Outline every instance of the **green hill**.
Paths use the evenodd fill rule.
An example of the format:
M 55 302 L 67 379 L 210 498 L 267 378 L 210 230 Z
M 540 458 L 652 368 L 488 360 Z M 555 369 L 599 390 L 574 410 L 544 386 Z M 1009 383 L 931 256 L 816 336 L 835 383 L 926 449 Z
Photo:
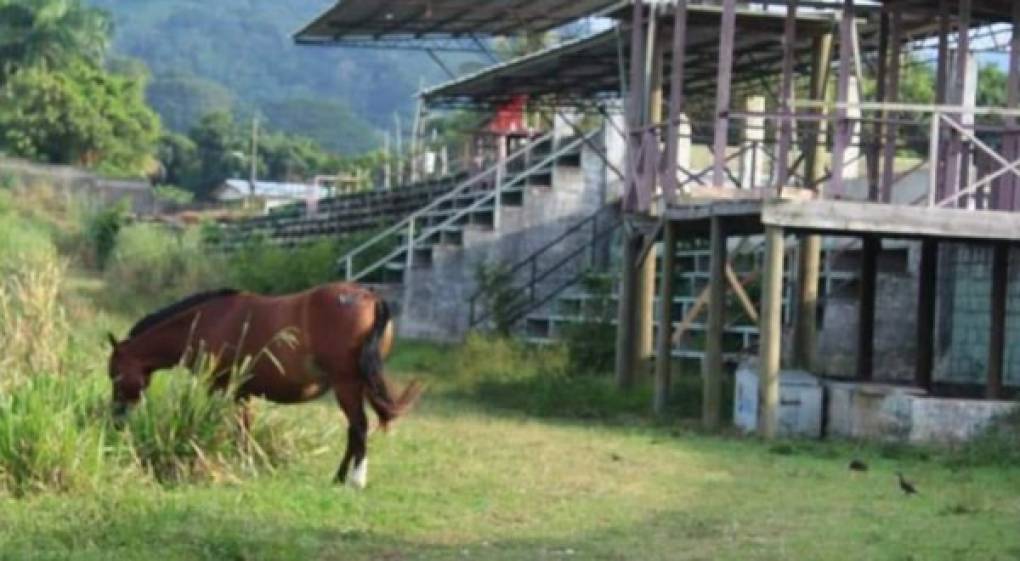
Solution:
M 160 113 L 167 127 L 183 132 L 202 115 L 212 110 L 226 109 L 245 114 L 255 108 L 277 129 L 312 137 L 330 149 L 348 153 L 362 151 L 379 144 L 379 130 L 391 126 L 393 113 L 398 110 L 408 123 L 413 109 L 413 95 L 420 80 L 435 81 L 440 77 L 439 70 L 424 55 L 418 53 L 300 47 L 291 40 L 292 33 L 330 5 L 330 0 L 216 0 L 89 0 L 92 4 L 110 11 L 116 23 L 115 53 L 144 60 L 153 73 L 148 99 Z

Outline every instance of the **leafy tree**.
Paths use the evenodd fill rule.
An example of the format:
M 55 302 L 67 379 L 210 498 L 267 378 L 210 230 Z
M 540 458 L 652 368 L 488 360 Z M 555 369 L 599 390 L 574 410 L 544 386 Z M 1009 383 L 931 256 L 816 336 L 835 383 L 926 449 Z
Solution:
M 338 153 L 349 154 L 365 152 L 379 145 L 379 135 L 374 129 L 352 111 L 349 105 L 338 100 L 322 99 L 293 98 L 280 101 L 267 102 L 259 105 L 272 127 L 279 131 L 311 138 L 324 148 Z
M 220 84 L 187 73 L 170 73 L 156 78 L 147 88 L 147 100 L 161 116 L 166 127 L 177 132 L 186 132 L 198 123 L 202 117 L 211 113 L 233 111 L 235 103 L 233 94 Z
M 11 76 L 0 94 L 0 141 L 11 153 L 52 163 L 65 163 L 97 168 L 109 173 L 136 174 L 148 171 L 160 128 L 158 117 L 146 106 L 143 98 L 144 82 L 138 79 L 110 74 L 85 63 L 79 62 L 59 72 L 38 68 L 25 69 Z
M 112 31 L 112 21 L 104 11 L 87 6 L 80 0 L 0 0 L 0 82 L 6 81 L 11 75 L 25 68 L 61 69 L 83 60 L 98 65 L 105 55 Z
M 164 183 L 181 186 L 194 186 L 198 179 L 198 167 L 199 163 L 197 146 L 189 137 L 177 133 L 167 132 L 159 140 L 157 151 L 157 156 L 161 165 L 161 179 Z
M 243 135 L 230 113 L 216 112 L 205 116 L 188 134 L 195 146 L 198 157 L 196 175 L 192 183 L 187 186 L 200 197 L 206 197 L 217 187 L 230 177 L 247 175 L 246 168 L 248 161 L 248 147 Z

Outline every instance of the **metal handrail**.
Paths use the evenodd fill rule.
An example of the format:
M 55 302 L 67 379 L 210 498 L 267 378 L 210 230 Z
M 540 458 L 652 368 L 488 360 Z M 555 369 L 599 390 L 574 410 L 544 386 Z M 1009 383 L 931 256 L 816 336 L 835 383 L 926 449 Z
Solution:
M 622 223 L 618 215 L 612 216 L 612 212 L 619 211 L 620 201 L 614 201 L 585 218 L 510 268 L 507 274 L 513 276 L 530 266 L 531 274 L 529 280 L 522 286 L 516 286 L 512 289 L 520 296 L 528 294 L 527 301 L 520 310 L 515 310 L 513 314 L 514 323 L 530 310 L 545 303 L 556 294 L 577 281 L 582 275 L 575 275 L 565 284 L 536 303 L 535 288 L 537 283 L 544 280 L 563 267 L 568 262 L 591 249 L 601 240 L 618 229 Z M 564 256 L 551 266 L 539 272 L 537 264 L 540 258 L 569 237 L 590 225 L 593 227 L 590 239 Z M 473 327 L 483 322 L 492 315 L 491 310 L 476 317 L 477 302 L 484 291 L 479 288 L 469 299 L 470 316 L 468 326 Z M 598 229 L 599 219 L 608 214 L 614 219 L 607 228 Z
M 407 270 L 413 265 L 413 250 L 416 245 L 455 223 L 463 217 L 502 195 L 503 191 L 508 188 L 516 185 L 535 173 L 555 162 L 561 156 L 578 148 L 585 142 L 598 133 L 598 131 L 574 140 L 555 150 L 539 162 L 516 174 L 514 178 L 505 183 L 499 180 L 495 189 L 479 198 L 469 206 L 461 209 L 449 216 L 439 224 L 423 230 L 416 238 L 414 234 L 414 216 L 390 229 L 394 231 L 407 226 L 407 242 L 355 275 L 348 276 L 348 280 L 357 281 L 400 256 L 403 252 L 407 252 Z M 505 166 L 500 166 L 496 170 L 498 180 Z M 346 263 L 350 267 L 349 256 Z
M 529 143 L 525 146 L 498 162 L 468 179 L 431 203 L 412 213 L 392 226 L 368 240 L 338 259 L 338 265 L 344 266 L 346 280 L 357 280 L 372 271 L 364 271 L 355 276 L 353 270 L 353 259 L 368 249 L 374 246 L 386 238 L 404 230 L 409 227 L 413 231 L 414 222 L 423 215 L 434 210 L 443 204 L 461 195 L 468 189 L 493 174 L 498 175 L 507 164 L 531 153 L 535 147 L 553 138 L 553 132 L 549 132 Z M 374 263 L 369 269 L 375 270 L 378 265 Z

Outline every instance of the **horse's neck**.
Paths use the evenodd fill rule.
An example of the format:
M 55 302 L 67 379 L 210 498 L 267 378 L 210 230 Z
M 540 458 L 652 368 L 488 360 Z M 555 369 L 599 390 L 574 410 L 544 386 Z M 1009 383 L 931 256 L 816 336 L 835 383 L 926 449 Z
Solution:
M 192 337 L 192 331 L 190 327 L 193 321 L 193 314 L 185 313 L 157 325 L 131 340 L 129 352 L 131 352 L 153 369 L 162 369 L 178 365 L 189 348 Z

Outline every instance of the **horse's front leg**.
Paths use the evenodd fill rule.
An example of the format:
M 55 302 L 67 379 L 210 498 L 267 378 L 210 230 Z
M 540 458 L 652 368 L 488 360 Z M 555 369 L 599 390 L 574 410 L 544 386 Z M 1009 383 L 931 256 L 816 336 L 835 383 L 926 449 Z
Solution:
M 336 473 L 335 482 L 340 483 L 346 483 L 351 486 L 360 489 L 367 485 L 367 445 L 368 421 L 364 408 L 362 389 L 360 385 L 346 384 L 335 387 L 334 392 L 337 402 L 349 421 L 347 448 Z M 353 459 L 353 469 L 350 468 Z

